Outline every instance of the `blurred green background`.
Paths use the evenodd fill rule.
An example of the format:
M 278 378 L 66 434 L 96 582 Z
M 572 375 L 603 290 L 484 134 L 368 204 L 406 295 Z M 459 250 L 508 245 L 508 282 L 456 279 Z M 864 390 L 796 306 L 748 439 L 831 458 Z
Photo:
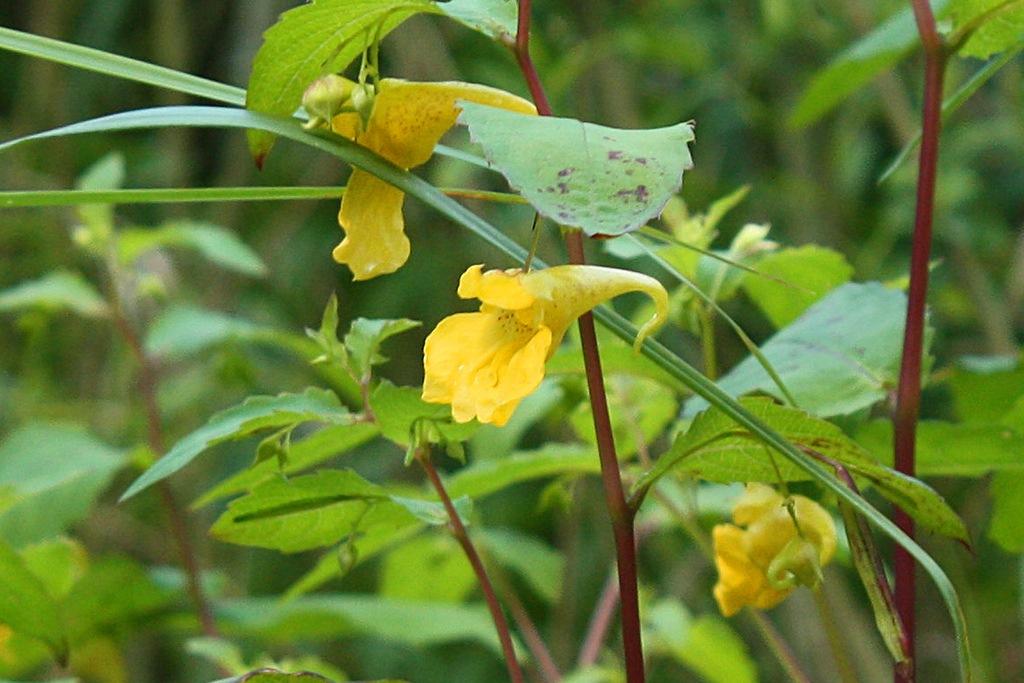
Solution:
M 745 222 L 771 222 L 771 238 L 790 246 L 814 242 L 843 252 L 861 280 L 900 278 L 905 272 L 913 217 L 914 169 L 909 163 L 881 186 L 877 178 L 918 127 L 921 64 L 917 56 L 872 82 L 814 125 L 796 130 L 786 122 L 814 72 L 904 4 L 847 0 L 640 0 L 537 1 L 533 53 L 557 113 L 620 128 L 655 127 L 695 119 L 694 169 L 687 174 L 681 196 L 695 210 L 747 183 L 751 194 L 720 226 L 722 247 Z M 425 327 L 390 343 L 387 376 L 402 385 L 421 382 L 421 339 L 444 314 L 468 308 L 454 296 L 458 274 L 470 263 L 509 266 L 492 249 L 413 200 L 405 205 L 413 257 L 396 275 L 357 284 L 329 256 L 340 237 L 334 200 L 118 207 L 118 224 L 143 227 L 185 217 L 224 226 L 243 238 L 270 266 L 264 279 L 227 275 L 194 258 L 146 263 L 161 278 L 165 300 L 192 303 L 297 332 L 316 325 L 330 292 L 338 293 L 343 326 L 357 316 L 418 318 Z M 962 355 L 1016 355 L 1024 324 L 1024 64 L 1018 56 L 951 119 L 942 138 L 932 293 L 935 367 L 941 371 Z M 0 3 L 0 25 L 54 37 L 243 86 L 263 31 L 295 2 L 207 0 L 35 0 Z M 347 171 L 337 160 L 282 141 L 261 173 L 255 170 L 240 132 L 181 129 L 73 137 L 27 146 L 4 154 L 0 175 L 2 190 L 70 188 L 81 171 L 114 149 L 127 159 L 127 188 L 343 184 Z M 37 417 L 81 421 L 113 444 L 131 445 L 145 428 L 131 394 L 132 365 L 105 324 L 40 313 L 0 317 L 0 434 Z M 0 137 L 6 139 L 91 117 L 141 107 L 190 102 L 186 97 L 0 51 Z M 545 622 L 557 656 L 569 657 L 603 581 L 610 544 L 595 481 L 580 485 L 569 515 L 535 512 L 536 489 L 488 501 L 487 518 L 522 527 L 568 549 L 578 572 L 571 605 Z M 1015 681 L 1024 677 L 1019 594 L 1022 566 L 979 535 L 974 555 L 941 541 L 926 543 L 964 592 L 986 681 Z M 172 440 L 249 394 L 299 390 L 313 379 L 301 364 L 270 351 L 228 346 L 167 371 L 162 397 Z M 384 43 L 385 75 L 424 80 L 466 79 L 527 94 L 511 56 L 480 36 L 442 18 L 418 16 L 397 29 Z M 61 267 L 102 280 L 93 263 L 73 249 L 70 235 L 77 219 L 70 208 L 0 210 L 0 290 Z M 401 649 L 367 639 L 348 642 L 335 658 L 370 675 L 412 676 L 417 681 L 497 680 L 501 666 L 480 648 Z M 93 552 L 115 551 L 173 563 L 153 503 L 114 504 L 123 477 L 79 532 Z M 282 590 L 308 568 L 310 560 L 203 541 L 203 561 L 224 571 L 236 594 L 270 594 Z M 709 608 L 711 572 L 683 537 L 657 538 L 643 554 L 644 572 L 697 609 Z M 180 643 L 143 635 L 131 640 L 132 681 L 208 681 L 210 672 L 180 654 Z M 886 663 L 855 584 L 835 583 L 844 626 L 869 681 L 884 680 Z M 922 681 L 952 680 L 952 649 L 946 616 L 926 583 L 922 601 Z M 831 669 L 807 600 L 794 599 L 777 610 L 777 620 L 817 680 L 829 680 Z M 505 189 L 498 177 L 440 156 L 418 172 L 438 185 Z M 986 481 L 933 481 L 978 532 L 987 518 Z M 469 203 L 525 244 L 533 214 L 524 208 Z M 246 464 L 252 450 L 233 448 L 204 475 L 174 481 L 186 501 L 202 491 L 202 482 Z M 735 301 L 727 308 L 756 339 L 771 329 L 751 306 Z M 950 417 L 949 391 L 940 381 L 925 393 L 924 411 L 928 417 Z M 362 466 L 402 477 L 399 459 L 368 452 Z M 723 366 L 745 356 L 742 346 L 724 332 L 720 341 Z M 957 85 L 981 64 L 960 59 L 951 63 L 948 83 Z M 699 363 L 699 346 L 682 333 L 672 342 L 685 357 Z M 562 258 L 560 243 L 549 235 L 540 251 L 551 262 Z M 769 657 L 758 652 L 766 680 L 781 680 Z M 217 510 L 204 510 L 193 519 L 204 530 Z M 346 585 L 373 585 L 368 572 Z M 455 131 L 449 142 L 465 143 L 465 131 Z M 655 668 L 655 680 L 678 680 Z

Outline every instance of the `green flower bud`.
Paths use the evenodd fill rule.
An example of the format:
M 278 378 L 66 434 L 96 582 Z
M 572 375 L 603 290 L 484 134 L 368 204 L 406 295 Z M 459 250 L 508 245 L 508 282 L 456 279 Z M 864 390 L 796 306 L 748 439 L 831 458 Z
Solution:
M 356 83 L 335 74 L 329 74 L 316 80 L 308 86 L 302 97 L 302 105 L 311 118 L 305 127 L 312 128 L 328 125 L 332 118 L 342 110 L 351 96 Z

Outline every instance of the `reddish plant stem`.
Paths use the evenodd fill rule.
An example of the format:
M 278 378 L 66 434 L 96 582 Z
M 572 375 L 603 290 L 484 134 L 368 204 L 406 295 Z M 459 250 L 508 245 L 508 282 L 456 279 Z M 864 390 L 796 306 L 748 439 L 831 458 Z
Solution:
M 481 558 L 470 538 L 446 489 L 430 459 L 427 449 L 418 449 L 416 457 L 439 497 L 449 517 L 449 527 L 463 550 L 472 567 L 483 592 L 501 644 L 510 679 L 514 683 L 523 683 L 523 674 L 517 659 L 508 623 Z
M 635 512 L 627 503 L 616 453 L 593 317 L 589 312 L 579 318 L 578 323 L 606 500 L 611 520 L 616 551 L 621 609 L 623 644 L 627 683 L 644 683 L 645 675 L 639 609 L 637 564 L 634 525 Z M 529 40 L 531 0 L 518 0 L 518 20 L 516 41 L 513 47 L 516 58 L 540 115 L 551 116 L 552 110 L 529 52 Z M 585 263 L 582 235 L 579 231 L 566 232 L 566 242 L 570 263 L 580 265 Z
M 910 0 L 925 54 L 925 75 L 922 120 L 922 142 L 920 151 L 915 220 L 912 248 L 908 300 L 900 375 L 893 418 L 895 467 L 900 473 L 915 476 L 915 453 L 916 427 L 920 409 L 922 361 L 925 311 L 932 237 L 933 215 L 941 114 L 942 87 L 947 56 L 928 0 Z M 898 613 L 905 629 L 912 659 L 915 639 L 915 566 L 913 558 L 904 548 L 897 546 L 894 551 L 895 599 Z M 913 539 L 914 525 L 910 517 L 900 508 L 894 512 L 894 522 Z M 895 683 L 913 683 L 916 678 L 915 667 L 895 668 L 894 678 Z
M 523 640 L 534 657 L 536 666 L 545 683 L 559 683 L 563 677 L 559 668 L 542 637 L 538 629 L 508 580 L 504 577 L 500 571 L 495 571 L 495 581 L 501 591 L 509 612 L 519 631 Z
M 577 668 L 584 669 L 596 663 L 605 639 L 619 599 L 619 587 L 615 571 L 609 573 L 591 618 L 584 641 L 579 653 L 577 661 Z
M 201 571 L 188 530 L 186 520 L 167 481 L 161 481 L 156 487 L 169 522 L 171 532 L 177 547 L 181 564 L 187 579 L 187 589 L 194 606 L 203 634 L 209 637 L 220 637 L 211 608 L 201 584 Z M 149 448 L 158 456 L 166 452 L 157 398 L 157 375 L 152 362 L 145 352 L 138 334 L 126 318 L 117 288 L 116 278 L 111 285 L 113 302 L 112 309 L 113 321 L 138 366 L 138 384 L 146 415 Z

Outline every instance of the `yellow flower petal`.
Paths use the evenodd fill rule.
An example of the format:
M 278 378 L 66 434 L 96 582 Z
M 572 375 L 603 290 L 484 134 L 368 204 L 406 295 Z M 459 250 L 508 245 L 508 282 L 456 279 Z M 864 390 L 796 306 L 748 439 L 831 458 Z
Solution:
M 507 271 L 495 270 L 483 272 L 483 266 L 478 264 L 467 269 L 461 277 L 457 292 L 462 299 L 476 298 L 487 304 L 500 308 L 514 310 L 526 308 L 534 303 L 536 299 L 522 284 L 521 270 L 516 269 Z
M 347 264 L 352 271 L 355 280 L 364 280 L 395 271 L 405 263 L 410 252 L 410 243 L 404 232 L 404 222 L 402 216 L 403 193 L 395 187 L 360 169 L 355 169 L 351 174 L 338 217 L 339 223 L 345 230 L 346 236 L 333 252 L 333 257 L 337 262 Z
M 443 134 L 453 126 L 460 111 L 455 102 L 463 100 L 529 114 L 536 114 L 534 106 L 521 98 L 497 89 L 475 84 L 455 82 L 424 83 L 384 78 L 379 85 L 365 131 L 358 113 L 337 114 L 332 121 L 332 130 L 370 149 L 402 168 L 409 169 L 427 162 Z M 334 252 L 336 261 L 349 265 L 357 281 L 396 271 L 408 259 L 409 245 L 405 237 L 402 213 L 404 193 L 378 179 L 372 183 L 366 180 L 362 171 L 354 170 L 343 199 L 338 221 L 347 236 Z

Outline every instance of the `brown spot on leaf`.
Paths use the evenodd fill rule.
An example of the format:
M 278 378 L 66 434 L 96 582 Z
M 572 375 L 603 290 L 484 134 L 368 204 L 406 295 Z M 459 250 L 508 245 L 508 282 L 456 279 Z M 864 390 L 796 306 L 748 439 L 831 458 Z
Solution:
M 609 160 L 617 160 L 622 158 L 622 151 L 617 150 L 613 150 L 608 152 L 607 156 Z
M 566 177 L 572 174 L 576 169 L 575 167 L 568 167 L 562 169 L 557 173 L 558 177 Z

